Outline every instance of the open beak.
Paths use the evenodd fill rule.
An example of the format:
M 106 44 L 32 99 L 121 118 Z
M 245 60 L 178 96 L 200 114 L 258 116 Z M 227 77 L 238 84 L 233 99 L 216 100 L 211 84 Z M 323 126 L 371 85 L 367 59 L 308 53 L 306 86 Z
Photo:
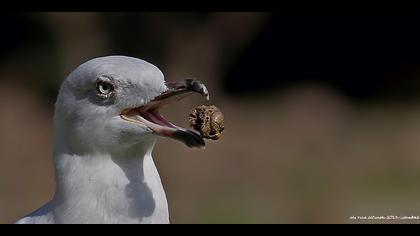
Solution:
M 209 94 L 207 89 L 204 84 L 199 81 L 191 79 L 184 79 L 184 80 L 173 82 L 167 82 L 166 85 L 168 89 L 148 103 L 139 107 L 125 110 L 120 114 L 121 118 L 127 121 L 146 126 L 156 134 L 160 136 L 172 138 L 181 141 L 189 147 L 205 148 L 205 143 L 203 139 L 198 133 L 181 127 L 176 126 L 165 119 L 159 112 L 160 108 L 172 102 L 177 101 L 193 93 L 198 93 L 204 96 L 209 100 Z

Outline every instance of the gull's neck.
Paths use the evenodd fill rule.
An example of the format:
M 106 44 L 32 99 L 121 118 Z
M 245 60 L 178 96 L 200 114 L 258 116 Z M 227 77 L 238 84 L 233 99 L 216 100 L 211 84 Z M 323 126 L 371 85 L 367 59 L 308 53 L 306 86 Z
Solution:
M 155 140 L 150 140 L 120 151 L 111 153 L 95 152 L 80 154 L 70 152 L 68 147 L 60 144 L 54 152 L 54 156 L 56 176 L 56 192 L 48 207 L 53 215 L 55 222 L 72 223 L 168 223 L 168 210 L 166 198 L 159 176 L 151 155 Z

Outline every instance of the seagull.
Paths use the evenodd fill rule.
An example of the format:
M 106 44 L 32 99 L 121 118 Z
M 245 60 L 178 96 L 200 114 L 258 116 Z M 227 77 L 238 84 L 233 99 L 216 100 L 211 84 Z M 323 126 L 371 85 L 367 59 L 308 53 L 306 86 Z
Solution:
M 172 124 L 159 113 L 160 108 L 172 102 L 177 101 L 195 92 L 209 98 L 207 88 L 199 81 L 189 78 L 173 82 L 166 82 L 163 73 L 154 65 L 141 59 L 119 55 L 94 58 L 80 65 L 62 82 L 55 105 L 53 125 L 53 158 L 55 170 L 56 190 L 51 200 L 37 210 L 18 220 L 17 224 L 115 224 L 119 223 L 128 224 L 170 224 L 167 198 L 159 174 L 152 158 L 152 152 L 158 137 L 165 137 L 177 140 L 192 148 L 205 148 L 205 143 L 201 136 L 195 132 Z

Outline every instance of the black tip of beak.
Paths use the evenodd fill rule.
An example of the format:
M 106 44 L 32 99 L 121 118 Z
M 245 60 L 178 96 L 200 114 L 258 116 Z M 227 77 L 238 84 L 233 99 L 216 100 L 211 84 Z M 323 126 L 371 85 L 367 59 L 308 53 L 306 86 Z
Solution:
M 185 144 L 189 147 L 194 148 L 203 148 L 205 147 L 205 143 L 202 137 L 198 134 L 192 131 L 188 130 L 176 130 L 174 134 L 175 138 L 179 140 Z

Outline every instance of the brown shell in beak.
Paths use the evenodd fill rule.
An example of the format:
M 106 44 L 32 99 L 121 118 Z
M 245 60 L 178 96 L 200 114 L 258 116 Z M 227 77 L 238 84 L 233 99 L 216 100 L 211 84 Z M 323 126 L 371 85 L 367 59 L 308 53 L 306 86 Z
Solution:
M 200 132 L 200 133 L 203 138 L 215 140 L 219 139 L 224 129 L 224 116 L 220 109 L 213 105 L 208 106 L 204 105 L 196 107 L 190 114 L 189 120 L 191 127 Z

